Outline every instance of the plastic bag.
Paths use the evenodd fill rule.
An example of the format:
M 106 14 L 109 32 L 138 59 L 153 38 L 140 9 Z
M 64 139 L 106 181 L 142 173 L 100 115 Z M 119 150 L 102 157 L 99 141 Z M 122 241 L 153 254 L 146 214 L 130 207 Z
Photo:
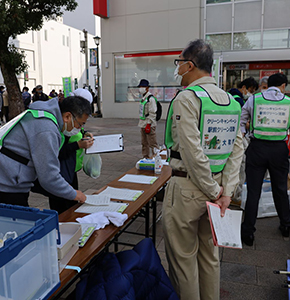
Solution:
M 83 164 L 83 170 L 85 173 L 87 175 L 92 178 L 96 179 L 100 176 L 101 172 L 101 168 L 102 164 L 101 156 L 98 154 L 86 154 L 84 155 Z

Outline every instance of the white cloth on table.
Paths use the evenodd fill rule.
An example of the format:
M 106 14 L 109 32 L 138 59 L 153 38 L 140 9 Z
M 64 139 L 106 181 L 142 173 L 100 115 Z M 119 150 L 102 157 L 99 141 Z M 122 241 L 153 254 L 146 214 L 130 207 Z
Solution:
M 104 212 L 99 212 L 93 213 L 81 218 L 77 218 L 76 221 L 80 223 L 91 223 L 96 224 L 96 230 L 103 228 L 111 222 L 112 223 L 116 226 L 118 227 L 122 226 L 127 219 L 128 219 L 128 215 L 126 214 L 122 214 L 117 212 L 113 212 L 103 211 Z

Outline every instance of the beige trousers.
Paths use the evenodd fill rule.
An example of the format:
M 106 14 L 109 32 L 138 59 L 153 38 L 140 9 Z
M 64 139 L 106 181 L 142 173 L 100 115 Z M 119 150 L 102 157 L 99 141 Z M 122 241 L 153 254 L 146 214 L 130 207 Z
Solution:
M 163 204 L 163 226 L 166 254 L 169 265 L 169 276 L 172 284 L 181 300 L 218 300 L 220 287 L 220 271 L 218 247 L 214 247 L 213 243 L 210 225 L 207 214 L 206 203 L 209 199 L 187 178 L 177 177 L 172 177 L 169 182 L 166 188 Z
M 145 128 L 141 128 L 141 136 L 142 150 L 142 154 L 143 158 L 149 158 L 150 156 L 150 147 L 152 151 L 152 156 L 154 153 L 154 148 L 157 148 L 158 146 L 156 139 L 156 127 L 151 127 L 151 132 L 148 134 L 145 133 Z

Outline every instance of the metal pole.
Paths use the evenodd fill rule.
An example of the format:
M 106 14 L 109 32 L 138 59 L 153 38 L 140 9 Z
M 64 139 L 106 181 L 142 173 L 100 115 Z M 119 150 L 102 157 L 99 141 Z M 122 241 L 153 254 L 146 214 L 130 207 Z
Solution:
M 85 41 L 85 47 L 84 52 L 85 50 L 85 55 L 86 71 L 86 85 L 88 88 L 89 84 L 89 75 L 88 60 L 88 50 L 87 35 L 87 31 L 84 29 L 83 29 Z
M 101 114 L 101 91 L 100 80 L 99 82 L 100 78 L 100 74 L 99 61 L 99 45 L 97 45 L 97 75 L 98 89 L 97 104 L 100 116 Z

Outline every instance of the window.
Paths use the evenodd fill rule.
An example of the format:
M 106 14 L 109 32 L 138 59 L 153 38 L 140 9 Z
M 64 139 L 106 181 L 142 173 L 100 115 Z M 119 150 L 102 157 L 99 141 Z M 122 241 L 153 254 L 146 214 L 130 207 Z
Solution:
M 67 42 L 67 46 L 69 46 L 69 37 L 66 38 Z
M 261 47 L 261 32 L 259 31 L 255 31 L 257 32 L 249 32 L 235 33 L 234 36 L 234 46 L 233 44 L 234 50 L 241 50 L 256 49 L 260 49 Z
M 116 91 L 115 102 L 140 101 L 141 97 L 138 90 L 137 86 L 140 80 L 144 78 L 148 80 L 151 86 L 150 90 L 154 96 L 156 96 L 159 101 L 170 101 L 173 97 L 179 87 L 177 88 L 173 73 L 176 67 L 174 65 L 174 59 L 178 58 L 179 52 L 178 54 L 170 55 L 143 55 L 143 54 L 115 56 L 115 81 Z
M 212 46 L 214 51 L 220 51 L 227 50 L 231 50 L 231 34 L 229 33 L 225 33 L 227 34 L 216 34 L 206 35 L 206 41 L 208 41 Z
M 48 39 L 47 34 L 47 30 L 44 30 L 44 38 L 46 42 Z
M 63 46 L 65 46 L 65 36 L 63 34 L 62 39 Z
M 270 30 L 264 31 L 263 36 L 263 47 L 264 49 L 275 48 L 285 48 L 289 47 L 289 38 L 288 31 L 287 29 L 285 29 L 280 30 Z
M 231 2 L 231 0 L 206 0 L 206 4 L 208 4 L 221 3 L 226 2 Z

